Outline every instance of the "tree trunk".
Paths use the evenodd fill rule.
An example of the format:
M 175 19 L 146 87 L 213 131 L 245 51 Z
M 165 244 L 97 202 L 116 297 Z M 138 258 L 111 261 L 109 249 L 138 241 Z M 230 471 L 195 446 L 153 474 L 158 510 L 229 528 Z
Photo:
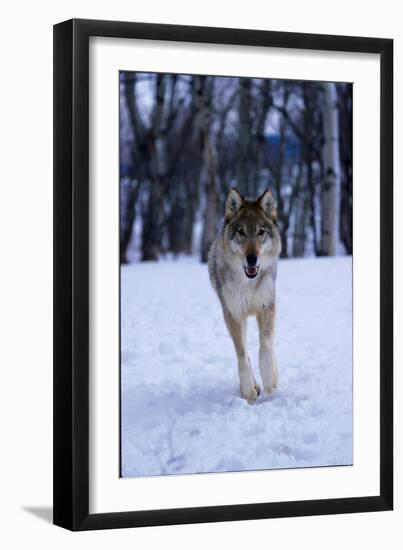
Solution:
M 276 192 L 278 218 L 280 223 L 280 230 L 282 245 L 280 258 L 288 258 L 288 221 L 286 216 L 284 200 L 283 199 L 283 174 L 285 162 L 286 135 L 287 123 L 285 117 L 281 115 L 279 133 L 279 145 L 278 156 L 275 168 L 275 176 L 273 181 Z M 283 93 L 283 101 L 285 108 L 287 107 L 288 97 L 288 92 L 284 88 Z
M 342 194 L 340 212 L 340 237 L 343 244 L 345 248 L 346 253 L 351 255 L 353 247 L 352 236 L 352 199 L 351 194 L 348 193 L 345 187 L 343 187 Z
M 239 97 L 238 116 L 239 120 L 238 127 L 238 156 L 236 182 L 237 189 L 244 196 L 249 196 L 251 193 L 249 178 L 250 174 L 249 169 L 249 164 L 251 160 L 251 137 L 252 133 L 251 116 L 251 99 L 250 95 L 251 83 L 251 78 L 240 78 L 239 83 Z
M 163 184 L 160 178 L 156 176 L 151 180 L 149 190 L 148 205 L 143 215 L 142 248 L 142 261 L 157 261 L 161 252 L 161 248 L 163 231 L 164 216 L 163 193 Z
M 256 197 L 267 188 L 267 181 L 261 181 L 261 174 L 265 161 L 266 139 L 266 124 L 269 111 L 272 105 L 271 86 L 271 80 L 265 79 L 260 83 L 258 99 L 257 103 L 258 107 L 253 128 L 252 156 L 249 166 L 249 188 L 248 192 L 251 197 Z
M 340 143 L 341 179 L 341 193 L 340 216 L 340 238 L 348 254 L 352 254 L 352 152 L 352 93 L 351 84 L 339 83 L 337 87 L 339 102 L 339 125 L 341 138 Z
M 207 262 L 208 252 L 216 232 L 216 224 L 218 216 L 218 206 L 219 202 L 218 191 L 218 171 L 217 158 L 214 140 L 211 129 L 211 108 L 213 92 L 213 80 L 208 81 L 206 77 L 195 77 L 196 85 L 195 89 L 196 95 L 196 108 L 198 115 L 198 120 L 204 164 L 205 184 L 205 205 L 201 243 L 201 262 Z
M 219 203 L 217 189 L 217 164 L 215 152 L 210 135 L 206 133 L 205 140 L 205 154 L 206 176 L 206 203 L 203 227 L 201 247 L 201 262 L 207 262 L 209 249 L 215 237 L 216 231 L 216 225 L 218 217 L 218 205 Z
M 218 211 L 218 197 L 215 188 L 215 181 L 210 179 L 206 185 L 206 202 L 203 225 L 201 248 L 201 262 L 207 262 L 209 249 L 215 237 L 216 231 L 216 226 Z
M 195 220 L 195 209 L 186 211 L 184 227 L 183 250 L 184 254 L 190 255 L 192 254 L 193 242 L 193 231 Z
M 321 252 L 323 255 L 332 256 L 337 254 L 339 239 L 340 188 L 340 169 L 339 136 L 337 94 L 336 85 L 333 83 L 324 83 L 324 100 L 323 117 L 324 143 L 322 152 L 323 158 L 324 179 L 322 191 L 322 225 Z
M 142 251 L 142 261 L 153 261 L 158 260 L 162 246 L 162 240 L 164 233 L 163 227 L 165 219 L 164 212 L 164 188 L 167 180 L 163 176 L 167 171 L 167 149 L 166 136 L 163 131 L 163 122 L 167 76 L 162 74 L 157 74 L 155 84 L 155 106 L 151 117 L 152 125 L 147 133 L 146 140 L 148 159 L 148 173 L 150 182 L 149 187 L 148 206 L 143 218 Z
M 296 209 L 294 223 L 293 246 L 292 253 L 294 257 L 303 257 L 305 253 L 306 230 L 307 214 L 309 210 L 309 196 L 306 190 L 306 166 L 302 166 L 301 187 L 304 191 L 297 197 Z
M 127 251 L 131 240 L 135 218 L 136 204 L 140 186 L 138 182 L 131 181 L 129 190 L 128 191 L 128 195 L 121 211 L 120 228 L 121 226 L 120 243 L 120 263 L 127 263 Z
M 302 94 L 304 103 L 303 124 L 303 130 L 301 142 L 302 144 L 303 158 L 306 168 L 306 180 L 309 208 L 309 221 L 312 231 L 314 252 L 316 256 L 320 255 L 317 226 L 316 187 L 312 165 L 314 158 L 314 153 L 312 133 L 315 129 L 314 115 L 315 111 L 315 104 L 314 100 L 317 93 L 317 84 L 314 89 L 311 84 L 305 80 L 302 84 Z
M 169 198 L 171 206 L 168 224 L 168 230 L 169 244 L 168 249 L 175 255 L 182 253 L 187 254 L 191 254 L 192 250 L 192 243 L 193 227 L 195 216 L 196 203 L 193 194 L 193 190 L 194 184 L 188 179 L 184 181 L 177 182 L 177 187 L 172 193 Z

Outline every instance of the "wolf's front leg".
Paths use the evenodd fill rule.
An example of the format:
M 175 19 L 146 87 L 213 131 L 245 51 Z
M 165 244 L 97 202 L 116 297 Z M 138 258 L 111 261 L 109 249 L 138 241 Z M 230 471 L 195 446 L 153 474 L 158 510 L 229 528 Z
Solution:
M 251 405 L 256 399 L 260 392 L 260 389 L 254 378 L 250 362 L 246 352 L 246 319 L 239 320 L 234 318 L 230 313 L 224 312 L 225 319 L 228 329 L 233 341 L 237 357 L 240 382 L 240 388 L 241 394 Z
M 259 338 L 260 342 L 259 355 L 259 367 L 265 392 L 271 394 L 277 388 L 279 378 L 277 360 L 273 350 L 274 320 L 275 322 L 275 304 L 270 305 L 270 306 L 263 308 L 257 316 L 257 320 L 259 329 Z

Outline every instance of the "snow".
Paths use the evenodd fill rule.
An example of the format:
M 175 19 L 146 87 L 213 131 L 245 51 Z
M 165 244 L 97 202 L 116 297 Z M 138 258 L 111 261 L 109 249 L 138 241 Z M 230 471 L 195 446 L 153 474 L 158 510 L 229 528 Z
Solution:
M 210 285 L 206 266 L 193 259 L 126 265 L 121 270 L 121 383 L 121 439 L 122 477 L 137 476 L 305 467 L 352 464 L 352 262 L 350 257 L 280 260 L 277 281 L 277 312 L 275 346 L 279 362 L 280 382 L 278 390 L 271 396 L 261 394 L 253 406 L 240 397 L 235 353 L 223 321 L 219 303 Z M 255 320 L 250 318 L 248 326 L 248 351 L 258 382 L 258 334 Z

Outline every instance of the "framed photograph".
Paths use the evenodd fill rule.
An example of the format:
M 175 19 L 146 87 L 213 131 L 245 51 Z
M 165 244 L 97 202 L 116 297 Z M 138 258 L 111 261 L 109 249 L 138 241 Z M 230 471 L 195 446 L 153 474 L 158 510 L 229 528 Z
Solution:
M 393 498 L 393 41 L 386 39 L 72 19 L 54 26 L 54 524 L 73 530 L 80 530 L 392 510 Z

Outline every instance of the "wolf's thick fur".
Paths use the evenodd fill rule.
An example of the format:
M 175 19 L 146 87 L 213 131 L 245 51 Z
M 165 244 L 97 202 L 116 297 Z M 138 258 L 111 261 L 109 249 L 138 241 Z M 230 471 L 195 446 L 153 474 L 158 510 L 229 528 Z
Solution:
M 281 241 L 276 219 L 276 206 L 274 198 L 270 190 L 266 190 L 256 201 L 243 198 L 236 189 L 231 189 L 227 199 L 224 221 L 218 234 L 209 251 L 208 265 L 211 282 L 220 300 L 226 324 L 233 341 L 237 357 L 240 381 L 240 393 L 250 404 L 255 401 L 260 392 L 260 388 L 253 375 L 249 358 L 246 351 L 246 318 L 251 315 L 256 316 L 259 329 L 260 346 L 259 351 L 259 368 L 264 390 L 270 395 L 278 385 L 278 370 L 276 358 L 273 349 L 273 338 L 275 315 L 275 284 L 277 268 L 277 261 L 281 251 Z

